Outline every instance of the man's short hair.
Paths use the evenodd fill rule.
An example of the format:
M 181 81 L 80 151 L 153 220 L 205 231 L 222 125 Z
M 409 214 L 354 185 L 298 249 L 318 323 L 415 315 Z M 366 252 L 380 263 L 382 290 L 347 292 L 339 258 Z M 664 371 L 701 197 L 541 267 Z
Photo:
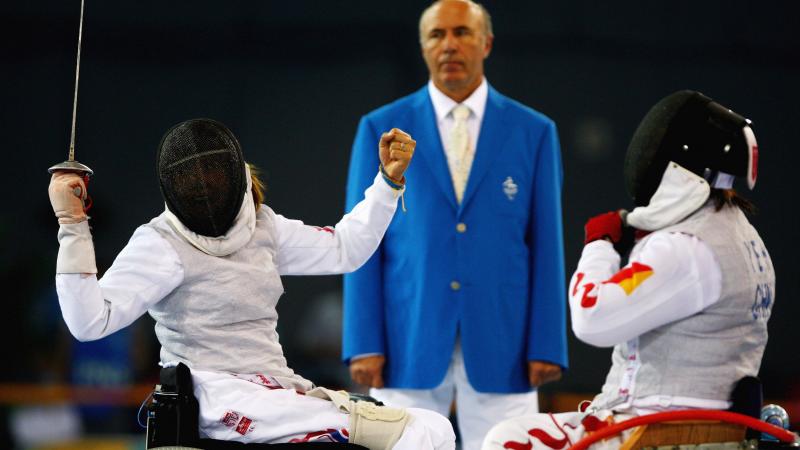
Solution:
M 470 0 L 463 0 L 467 3 L 474 7 L 478 8 L 484 20 L 484 29 L 483 29 L 485 36 L 493 36 L 493 29 L 490 15 L 487 9 L 480 3 Z M 420 42 L 423 42 L 422 29 L 422 20 L 426 13 L 432 8 L 444 0 L 436 0 L 423 11 L 420 16 L 418 25 L 420 38 Z

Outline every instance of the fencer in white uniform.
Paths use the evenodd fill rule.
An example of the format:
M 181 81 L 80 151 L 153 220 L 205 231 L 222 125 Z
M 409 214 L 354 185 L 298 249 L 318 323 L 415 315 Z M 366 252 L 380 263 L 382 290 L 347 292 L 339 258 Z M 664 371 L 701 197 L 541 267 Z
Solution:
M 74 173 L 54 173 L 50 186 L 50 199 L 60 223 L 56 285 L 63 316 L 73 336 L 82 341 L 99 339 L 129 325 L 147 311 L 156 321 L 155 330 L 161 346 L 161 366 L 183 363 L 190 367 L 200 410 L 200 437 L 243 442 L 354 442 L 370 448 L 419 449 L 453 449 L 455 439 L 451 425 L 443 416 L 421 409 L 398 410 L 350 400 L 346 395 L 315 386 L 288 368 L 276 333 L 277 315 L 275 307 L 283 291 L 280 275 L 336 274 L 355 270 L 373 254 L 391 220 L 404 187 L 403 173 L 409 162 L 416 142 L 398 129 L 384 134 L 379 145 L 382 165 L 363 201 L 333 227 L 314 227 L 283 217 L 258 202 L 249 165 L 245 164 L 238 141 L 224 125 L 205 118 L 180 123 L 168 131 L 159 147 L 159 178 L 168 208 L 147 224 L 140 226 L 102 278 L 98 281 L 91 233 L 82 201 L 87 191 L 82 179 Z
M 590 433 L 631 417 L 666 410 L 698 408 L 724 410 L 731 406 L 730 397 L 738 379 L 757 375 L 767 340 L 767 324 L 775 297 L 775 272 L 763 241 L 744 215 L 753 207 L 731 189 L 734 176 L 746 177 L 751 190 L 755 183 L 758 148 L 748 120 L 694 91 L 680 91 L 661 100 L 648 112 L 634 135 L 626 157 L 626 185 L 638 207 L 625 216 L 627 225 L 637 229 L 637 239 L 623 268 L 618 250 L 624 234 L 621 213 L 614 211 L 594 217 L 586 223 L 585 247 L 568 289 L 573 332 L 584 342 L 601 347 L 613 346 L 612 365 L 601 393 L 579 412 L 525 416 L 502 422 L 487 435 L 482 449 L 565 449 Z M 595 448 L 618 448 L 633 430 L 595 444 Z

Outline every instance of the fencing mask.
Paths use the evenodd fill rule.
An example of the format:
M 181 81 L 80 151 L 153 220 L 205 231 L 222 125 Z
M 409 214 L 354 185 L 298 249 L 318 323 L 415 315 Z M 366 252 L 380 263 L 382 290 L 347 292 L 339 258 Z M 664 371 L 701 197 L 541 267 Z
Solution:
M 757 174 L 758 148 L 748 120 L 700 93 L 695 91 L 684 90 L 669 95 L 654 105 L 643 119 L 633 136 L 626 154 L 624 171 L 626 187 L 637 206 L 647 206 L 659 186 L 666 169 L 671 162 L 705 179 L 711 187 L 730 188 L 734 177 L 738 176 L 747 177 L 749 189 L 754 187 Z
M 247 186 L 245 163 L 240 145 L 233 133 L 222 123 L 209 119 L 193 119 L 179 123 L 167 131 L 159 144 L 157 158 L 157 167 L 161 190 L 169 210 L 190 230 L 203 236 L 216 237 L 223 235 L 230 229 L 240 209 Z

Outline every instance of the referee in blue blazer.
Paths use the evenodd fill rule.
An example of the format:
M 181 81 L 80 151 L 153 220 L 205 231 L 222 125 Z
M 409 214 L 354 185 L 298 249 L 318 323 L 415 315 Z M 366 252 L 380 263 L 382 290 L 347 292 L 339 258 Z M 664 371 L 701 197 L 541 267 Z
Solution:
M 486 432 L 505 418 L 538 412 L 536 386 L 558 379 L 567 366 L 564 265 L 561 208 L 562 170 L 559 141 L 553 120 L 495 91 L 484 78 L 483 62 L 492 48 L 493 37 L 489 15 L 483 6 L 468 0 L 441 0 L 428 7 L 420 17 L 420 39 L 423 56 L 430 72 L 430 82 L 416 92 L 373 111 L 361 119 L 351 154 L 346 200 L 348 212 L 362 198 L 379 164 L 374 146 L 383 130 L 397 126 L 415 136 L 417 160 L 397 184 L 407 184 L 404 201 L 407 211 L 396 214 L 378 250 L 361 269 L 345 277 L 343 357 L 355 382 L 372 387 L 370 394 L 392 406 L 429 408 L 447 416 L 454 399 L 463 450 L 478 449 Z

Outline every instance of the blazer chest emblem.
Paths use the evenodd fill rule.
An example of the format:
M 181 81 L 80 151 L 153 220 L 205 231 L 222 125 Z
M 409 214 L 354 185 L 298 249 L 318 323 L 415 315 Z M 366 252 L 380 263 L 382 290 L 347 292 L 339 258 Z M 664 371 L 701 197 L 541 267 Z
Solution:
M 502 183 L 503 191 L 509 200 L 509 201 L 513 201 L 515 197 L 518 192 L 518 186 L 514 181 L 511 176 L 508 176 L 504 182 Z

